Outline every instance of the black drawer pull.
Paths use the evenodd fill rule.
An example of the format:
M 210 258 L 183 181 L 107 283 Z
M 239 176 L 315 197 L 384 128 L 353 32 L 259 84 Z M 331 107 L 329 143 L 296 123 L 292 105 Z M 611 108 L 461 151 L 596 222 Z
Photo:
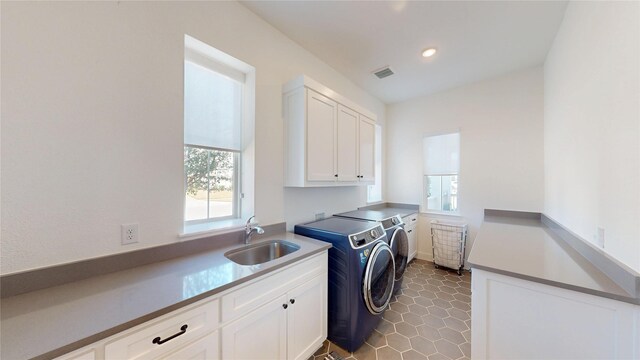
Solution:
M 338 177 L 338 174 L 335 174 L 334 177 Z
M 291 299 L 289 300 L 291 304 L 294 304 L 295 303 L 295 299 Z
M 188 327 L 187 323 L 180 328 L 182 330 L 181 331 L 163 340 L 159 337 L 154 338 L 152 342 L 155 344 L 156 344 L 160 345 L 177 337 L 185 333 Z
M 413 217 L 412 221 L 416 221 L 415 217 L 414 219 Z
M 289 306 L 285 303 L 286 304 L 282 304 L 282 307 L 285 309 L 289 308 L 287 307 Z
M 413 230 L 408 230 L 408 233 L 411 233 L 412 231 Z

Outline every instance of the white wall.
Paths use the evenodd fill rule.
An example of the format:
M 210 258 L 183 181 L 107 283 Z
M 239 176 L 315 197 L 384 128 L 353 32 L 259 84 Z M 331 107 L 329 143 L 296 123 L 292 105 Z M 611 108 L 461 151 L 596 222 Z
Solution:
M 541 212 L 543 203 L 543 68 L 538 67 L 389 106 L 387 110 L 387 157 L 391 160 L 387 162 L 387 201 L 419 204 L 423 195 L 422 140 L 425 135 L 459 129 L 461 134 L 459 196 L 459 211 L 462 217 L 470 226 L 470 234 L 467 249 L 470 249 L 486 208 Z M 419 224 L 419 258 L 431 259 L 431 242 L 428 223 L 433 218 L 444 218 L 421 214 Z
M 317 209 L 329 214 L 365 205 L 366 189 L 353 187 L 332 191 L 325 189 L 283 189 L 283 131 L 281 113 L 281 85 L 302 72 L 376 113 L 384 127 L 385 106 L 236 2 L 96 2 L 22 3 L 1 2 L 2 45 L 1 218 L 1 274 L 174 242 L 182 227 L 183 173 L 183 38 L 188 34 L 256 67 L 256 217 L 264 224 L 310 220 Z M 120 224 L 139 221 L 141 240 L 137 246 L 120 246 Z
M 636 270 L 640 270 L 640 2 L 571 2 L 567 7 L 564 19 L 544 64 L 545 98 L 544 114 L 545 148 L 545 213 L 580 236 L 595 243 L 598 226 L 605 229 L 605 251 Z

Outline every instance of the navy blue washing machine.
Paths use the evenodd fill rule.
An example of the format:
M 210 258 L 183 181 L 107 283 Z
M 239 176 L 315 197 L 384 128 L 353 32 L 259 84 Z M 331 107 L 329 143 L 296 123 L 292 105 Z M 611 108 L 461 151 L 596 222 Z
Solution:
M 365 220 L 380 223 L 385 230 L 387 237 L 389 246 L 390 246 L 394 255 L 395 265 L 395 283 L 394 288 L 396 293 L 400 292 L 404 273 L 408 263 L 408 257 L 409 253 L 408 246 L 408 237 L 404 228 L 404 224 L 399 214 L 391 216 L 383 211 L 371 210 L 358 210 L 333 215 L 336 217 Z
M 328 251 L 328 339 L 350 352 L 358 349 L 375 329 L 393 295 L 395 267 L 393 254 L 386 240 L 386 233 L 380 224 L 359 220 L 334 217 L 294 226 L 294 233 L 328 242 L 333 245 Z

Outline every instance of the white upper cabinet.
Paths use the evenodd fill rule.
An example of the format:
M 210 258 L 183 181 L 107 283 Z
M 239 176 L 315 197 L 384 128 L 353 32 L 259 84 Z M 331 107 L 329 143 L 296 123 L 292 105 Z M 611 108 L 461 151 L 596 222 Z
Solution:
M 360 181 L 369 182 L 375 182 L 375 122 L 363 115 L 360 115 L 359 122 L 359 132 L 358 136 L 359 154 L 359 171 L 358 173 Z
M 285 157 L 285 186 L 296 187 L 345 186 L 374 184 L 375 176 L 375 115 L 328 88 L 305 76 L 301 76 L 284 85 L 283 94 Z
M 336 173 L 336 153 L 335 149 L 336 145 L 336 129 L 337 103 L 313 91 L 309 90 L 307 93 L 307 105 L 308 109 L 307 116 L 307 179 L 310 181 L 333 181 Z
M 357 139 L 358 131 L 359 115 L 354 111 L 340 104 L 338 108 L 337 143 L 337 181 L 345 182 L 346 181 L 354 182 L 358 181 L 358 142 L 353 140 Z M 312 147 L 309 145 L 308 151 L 312 152 Z M 309 166 L 313 165 L 310 162 Z

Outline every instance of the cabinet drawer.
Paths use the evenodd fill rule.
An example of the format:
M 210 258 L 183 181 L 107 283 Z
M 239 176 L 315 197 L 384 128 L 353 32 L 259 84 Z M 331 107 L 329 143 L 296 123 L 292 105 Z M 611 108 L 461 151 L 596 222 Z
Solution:
M 171 354 L 161 358 L 161 360 L 184 360 L 188 359 L 193 360 L 197 359 L 216 360 L 220 359 L 219 340 L 219 334 L 217 330 L 201 339 L 182 348 Z
M 227 322 L 240 316 L 246 314 L 286 292 L 289 289 L 317 275 L 326 270 L 327 262 L 327 252 L 324 252 L 307 260 L 274 274 L 259 278 L 259 280 L 226 295 L 222 297 L 221 304 L 222 322 Z
M 407 227 L 417 224 L 418 218 L 418 214 L 411 214 L 409 215 L 402 218 L 402 219 L 406 226 Z
M 219 302 L 217 298 L 176 313 L 172 313 L 136 327 L 127 332 L 121 337 L 105 346 L 105 359 L 148 359 L 155 358 L 170 351 L 176 350 L 187 343 L 196 339 L 216 329 L 218 325 Z

